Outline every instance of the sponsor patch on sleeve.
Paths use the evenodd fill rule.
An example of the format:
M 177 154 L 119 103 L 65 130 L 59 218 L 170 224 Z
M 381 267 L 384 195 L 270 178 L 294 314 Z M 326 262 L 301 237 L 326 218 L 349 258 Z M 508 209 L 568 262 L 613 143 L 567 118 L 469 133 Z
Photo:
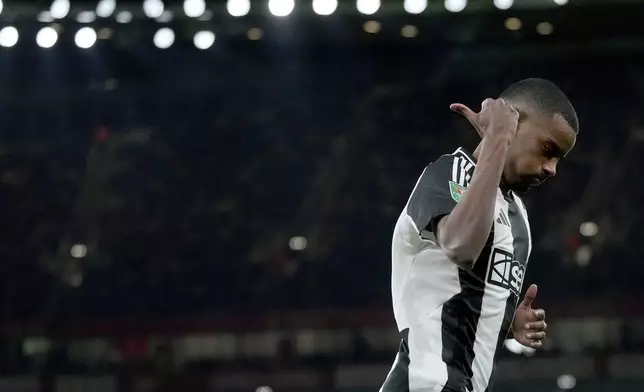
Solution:
M 461 199 L 466 189 L 467 188 L 455 182 L 451 181 L 449 181 L 450 193 L 452 198 L 458 203 Z

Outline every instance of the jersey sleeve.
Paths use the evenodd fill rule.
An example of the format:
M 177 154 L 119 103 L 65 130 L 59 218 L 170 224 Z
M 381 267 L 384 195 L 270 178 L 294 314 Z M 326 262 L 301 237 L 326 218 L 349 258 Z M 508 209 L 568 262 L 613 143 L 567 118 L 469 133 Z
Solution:
M 413 222 L 419 234 L 426 230 L 435 233 L 438 223 L 442 217 L 449 214 L 457 204 L 466 188 L 470 175 L 467 167 L 468 163 L 461 157 L 446 154 L 426 167 L 413 190 L 406 209 L 407 214 Z

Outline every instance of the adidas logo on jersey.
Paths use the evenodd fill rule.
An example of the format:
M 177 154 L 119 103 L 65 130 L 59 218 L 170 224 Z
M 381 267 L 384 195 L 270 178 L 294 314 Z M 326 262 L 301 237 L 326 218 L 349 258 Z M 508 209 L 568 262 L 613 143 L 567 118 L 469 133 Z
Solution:
M 496 222 L 503 225 L 510 227 L 509 221 L 504 211 L 501 211 L 498 217 L 497 218 Z
M 490 284 L 507 289 L 511 291 L 518 296 L 520 292 L 523 280 L 524 272 L 524 267 L 517 261 L 516 261 L 511 253 L 504 250 L 495 248 L 492 253 L 489 268 L 487 280 Z

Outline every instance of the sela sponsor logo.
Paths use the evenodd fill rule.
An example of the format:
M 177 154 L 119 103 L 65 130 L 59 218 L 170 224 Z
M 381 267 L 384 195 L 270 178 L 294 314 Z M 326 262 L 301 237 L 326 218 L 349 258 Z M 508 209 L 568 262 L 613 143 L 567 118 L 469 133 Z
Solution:
M 494 248 L 491 256 L 487 279 L 488 283 L 500 287 L 510 290 L 516 295 L 519 296 L 522 286 L 525 268 L 519 261 L 514 260 L 512 253 L 506 251 L 501 249 Z

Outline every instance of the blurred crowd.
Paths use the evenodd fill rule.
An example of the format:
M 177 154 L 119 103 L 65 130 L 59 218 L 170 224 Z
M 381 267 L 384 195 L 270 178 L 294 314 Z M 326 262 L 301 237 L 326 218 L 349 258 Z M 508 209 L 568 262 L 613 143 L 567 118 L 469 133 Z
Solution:
M 552 300 L 578 298 L 628 298 L 642 293 L 640 250 L 644 181 L 639 175 L 644 130 L 641 114 L 644 73 L 636 58 L 559 56 L 490 62 L 461 53 L 383 46 L 347 55 L 346 48 L 325 49 L 316 56 L 302 59 L 299 53 L 281 53 L 284 58 L 240 57 L 209 63 L 189 55 L 181 59 L 160 53 L 142 63 L 123 55 L 120 67 L 95 78 L 81 64 L 29 79 L 18 71 L 2 76 L 0 182 L 2 229 L 0 243 L 1 313 L 4 319 L 139 317 L 183 316 L 282 309 L 389 307 L 390 240 L 392 228 L 421 170 L 432 160 L 461 146 L 474 150 L 478 138 L 468 124 L 447 109 L 450 103 L 459 101 L 476 107 L 483 99 L 500 93 L 511 81 L 532 76 L 548 77 L 562 86 L 576 106 L 582 124 L 577 147 L 561 166 L 557 177 L 525 195 L 531 218 L 535 244 L 527 280 L 540 284 L 540 293 Z M 598 228 L 595 238 L 579 235 L 580 223 L 594 221 Z M 82 244 L 85 251 L 73 258 L 70 248 Z M 24 86 L 11 78 L 24 78 Z

